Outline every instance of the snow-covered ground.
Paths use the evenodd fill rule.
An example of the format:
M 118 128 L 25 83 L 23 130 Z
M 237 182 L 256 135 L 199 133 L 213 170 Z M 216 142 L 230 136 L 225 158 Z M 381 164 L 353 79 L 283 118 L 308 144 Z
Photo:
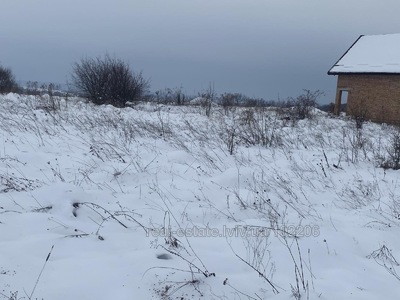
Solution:
M 258 110 L 247 109 L 225 110 L 214 106 L 210 117 L 206 117 L 200 106 L 177 107 L 141 104 L 133 108 L 118 109 L 110 106 L 94 106 L 79 99 L 60 100 L 57 111 L 45 109 L 42 99 L 10 94 L 0 97 L 0 299 L 167 299 L 397 299 L 400 292 L 400 208 L 399 171 L 379 167 L 390 151 L 390 137 L 394 129 L 389 126 L 367 123 L 359 131 L 351 120 L 332 118 L 316 109 L 314 119 L 291 122 L 274 109 Z

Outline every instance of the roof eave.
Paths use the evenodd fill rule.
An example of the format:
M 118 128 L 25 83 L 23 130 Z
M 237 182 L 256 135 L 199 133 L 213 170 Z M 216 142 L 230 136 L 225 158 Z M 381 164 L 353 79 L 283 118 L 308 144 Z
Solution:
M 328 75 L 400 75 L 400 71 L 398 72 L 353 72 L 335 71 L 328 71 Z

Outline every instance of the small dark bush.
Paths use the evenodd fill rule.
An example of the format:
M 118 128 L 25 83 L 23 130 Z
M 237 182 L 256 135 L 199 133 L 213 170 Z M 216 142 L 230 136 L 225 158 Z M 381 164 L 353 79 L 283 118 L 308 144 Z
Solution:
M 11 70 L 11 69 L 0 66 L 0 92 L 1 94 L 13 92 L 17 92 L 19 91 L 19 87 Z
M 400 129 L 396 129 L 391 135 L 390 139 L 390 143 L 387 149 L 386 148 L 387 153 L 387 157 L 381 165 L 381 167 L 385 168 L 386 169 L 390 168 L 395 170 L 399 170 L 400 168 Z
M 316 90 L 317 91 L 304 90 L 304 93 L 298 96 L 297 98 L 293 99 L 293 98 L 289 100 L 289 105 L 293 107 L 292 114 L 292 118 L 295 119 L 300 120 L 308 118 L 311 119 L 312 117 L 312 111 L 316 106 L 317 108 L 317 99 L 324 94 L 323 93 L 322 91 Z
M 355 110 L 352 111 L 352 118 L 354 121 L 357 129 L 361 130 L 364 124 L 367 120 L 367 117 L 368 113 L 366 107 L 364 103 L 361 103 L 361 104 L 357 106 Z
M 73 65 L 72 81 L 74 85 L 80 93 L 91 101 L 96 104 L 111 104 L 118 107 L 124 107 L 127 101 L 137 101 L 141 99 L 148 90 L 149 86 L 148 80 L 144 79 L 142 73 L 134 73 L 130 68 L 128 64 L 119 59 L 105 55 L 104 58 L 98 57 L 94 59 L 90 58 L 82 59 L 80 62 Z
M 201 99 L 200 106 L 204 109 L 206 117 L 210 117 L 212 108 L 212 105 L 215 100 L 216 96 L 214 85 L 210 83 L 208 88 L 199 94 L 199 98 Z

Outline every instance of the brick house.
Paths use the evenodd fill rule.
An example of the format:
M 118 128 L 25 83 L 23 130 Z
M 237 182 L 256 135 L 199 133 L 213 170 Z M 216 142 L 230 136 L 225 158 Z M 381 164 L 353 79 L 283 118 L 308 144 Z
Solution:
M 335 103 L 335 113 L 339 115 L 342 102 L 347 100 L 346 113 L 349 115 L 356 115 L 363 116 L 367 119 L 372 121 L 396 124 L 400 124 L 400 34 L 387 34 L 385 35 L 361 35 L 334 65 L 328 72 L 328 75 L 338 75 L 336 96 Z

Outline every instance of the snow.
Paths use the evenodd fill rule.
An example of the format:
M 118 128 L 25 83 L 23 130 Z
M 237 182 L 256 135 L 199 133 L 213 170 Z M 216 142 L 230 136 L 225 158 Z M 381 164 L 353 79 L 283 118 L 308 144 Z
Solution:
M 200 106 L 164 106 L 147 103 L 123 109 L 106 106 L 95 106 L 78 98 L 60 99 L 59 111 L 45 111 L 38 98 L 8 94 L 0 97 L 0 288 L 0 299 L 27 298 L 33 292 L 32 299 L 294 299 L 292 288 L 296 286 L 296 273 L 300 281 L 300 299 L 397 299 L 400 292 L 399 278 L 400 246 L 399 234 L 400 214 L 399 171 L 381 169 L 378 162 L 386 156 L 393 127 L 365 122 L 361 134 L 351 120 L 335 118 L 316 110 L 314 118 L 293 123 L 281 118 L 275 109 L 253 112 L 271 142 L 267 146 L 247 144 L 240 134 L 249 134 L 250 127 L 241 132 L 249 114 L 239 108 L 228 111 L 216 106 L 208 118 Z M 235 131 L 233 155 L 229 155 L 228 140 Z M 301 286 L 302 277 L 307 288 Z
M 400 73 L 400 34 L 387 34 L 383 35 L 369 35 L 361 36 L 342 58 L 333 66 L 329 72 L 333 74 L 348 73 Z

